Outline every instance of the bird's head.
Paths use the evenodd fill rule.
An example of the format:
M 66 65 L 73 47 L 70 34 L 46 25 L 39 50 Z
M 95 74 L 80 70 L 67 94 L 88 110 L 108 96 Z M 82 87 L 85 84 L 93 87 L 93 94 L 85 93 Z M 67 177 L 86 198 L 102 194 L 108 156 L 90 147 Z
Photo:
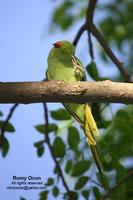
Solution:
M 67 61 L 70 57 L 70 60 L 75 53 L 75 48 L 73 44 L 71 42 L 67 41 L 58 41 L 53 44 L 54 48 L 53 46 L 52 51 L 54 55 L 55 56 L 57 56 L 55 57 L 61 60 L 66 60 L 67 58 Z

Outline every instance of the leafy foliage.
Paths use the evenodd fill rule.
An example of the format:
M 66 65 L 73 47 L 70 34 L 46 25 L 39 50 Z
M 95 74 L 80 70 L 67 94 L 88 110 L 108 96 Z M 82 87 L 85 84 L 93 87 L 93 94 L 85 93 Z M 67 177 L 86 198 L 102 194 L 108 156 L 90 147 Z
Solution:
M 39 141 L 35 143 L 34 144 L 35 148 L 36 146 L 37 152 L 38 157 L 41 157 L 44 153 L 44 147 L 43 143 L 44 145 L 44 140 L 40 140 L 42 141 Z
M 58 197 L 59 193 L 59 190 L 57 186 L 54 186 L 52 190 L 52 193 L 54 197 Z
M 67 110 L 65 109 L 59 109 L 55 111 L 51 111 L 51 117 L 56 120 L 67 120 L 71 119 L 71 117 Z
M 45 134 L 46 132 L 46 125 L 45 124 L 41 124 L 36 126 L 35 125 L 36 130 L 40 133 L 41 133 Z M 49 124 L 48 129 L 48 133 L 52 132 L 56 132 L 57 130 L 58 129 L 56 124 Z
M 23 197 L 20 197 L 20 200 L 27 200 Z
M 3 115 L 2 111 L 0 111 L 0 117 L 4 116 Z
M 99 75 L 96 64 L 94 61 L 91 61 L 87 66 L 86 68 L 88 73 L 92 79 L 94 79 L 96 81 L 100 80 L 99 79 Z
M 83 174 L 85 173 L 83 172 L 85 172 L 89 169 L 90 165 L 90 161 L 86 160 L 81 160 L 83 161 L 78 161 L 78 162 L 74 164 L 73 169 L 71 175 L 75 177 L 79 176 Z
M 7 122 L 3 120 L 1 120 L 0 123 L 0 133 L 1 131 L 0 140 L 0 148 L 2 151 L 2 156 L 5 157 L 6 157 L 9 151 L 9 146 L 10 148 L 9 142 L 7 138 L 7 136 L 6 138 L 4 133 L 3 135 L 3 130 L 5 134 L 6 132 L 11 133 L 15 132 L 15 129 L 13 125 L 9 122 Z M 3 114 L 4 113 L 0 112 L 0 116 L 3 116 Z
M 10 123 L 8 122 L 6 125 L 5 130 L 7 132 L 11 132 L 9 133 L 15 132 L 15 130 L 14 126 Z M 3 126 L 5 122 L 6 121 L 1 120 L 0 123 L 0 128 L 3 128 Z
M 71 27 L 76 21 L 85 16 L 86 12 L 85 5 L 86 7 L 85 1 L 76 0 L 78 1 L 70 0 L 65 0 L 54 10 L 53 14 L 51 27 L 53 32 L 53 30 L 56 30 L 57 28 L 57 27 L 63 30 L 64 31 Z M 78 4 L 78 5 L 76 4 L 77 2 Z M 54 25 L 54 29 L 53 27 Z M 56 29 L 55 28 L 56 26 Z
M 4 158 L 7 154 L 9 150 L 9 146 L 10 148 L 9 143 L 6 137 L 4 136 L 3 138 L 0 134 L 0 139 L 1 145 L 0 143 L 0 148 L 2 148 L 2 155 Z
M 71 171 L 72 167 L 73 163 L 72 165 L 72 160 L 67 160 L 65 168 L 65 172 L 68 173 Z
M 63 141 L 60 137 L 56 137 L 53 144 L 53 148 L 54 156 L 57 157 L 63 157 L 65 154 L 65 145 Z
M 48 180 L 46 184 L 44 185 L 49 186 L 50 186 L 54 184 L 54 179 L 52 178 L 48 178 Z
M 21 197 L 20 200 L 27 200 L 25 198 Z
M 39 200 L 47 200 L 48 195 L 49 191 L 48 190 L 44 190 L 44 191 L 40 193 L 40 197 Z
M 78 145 L 80 141 L 80 138 L 78 130 L 74 127 L 69 127 L 68 130 L 68 143 L 71 149 L 75 151 L 78 149 Z
M 88 182 L 89 178 L 90 177 L 85 176 L 81 176 L 78 180 L 76 184 L 75 185 L 75 190 L 78 190 L 84 187 L 84 185 Z

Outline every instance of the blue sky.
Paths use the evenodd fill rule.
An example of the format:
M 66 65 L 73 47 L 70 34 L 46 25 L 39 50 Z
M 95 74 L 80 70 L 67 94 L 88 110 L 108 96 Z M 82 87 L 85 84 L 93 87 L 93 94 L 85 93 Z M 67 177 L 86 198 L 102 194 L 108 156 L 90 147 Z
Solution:
M 59 1 L 41 0 L 38 1 L 34 0 L 9 0 L 0 0 L 0 22 L 1 26 L 0 37 L 0 70 L 0 81 L 35 81 L 42 80 L 45 76 L 45 72 L 47 64 L 47 59 L 48 53 L 51 48 L 53 43 L 57 40 L 66 39 L 73 40 L 74 37 L 80 25 L 80 22 L 69 31 L 65 33 L 59 33 L 49 34 L 48 30 L 52 12 Z M 9 191 L 5 188 L 12 182 L 12 176 L 41 176 L 42 180 L 46 181 L 48 176 L 52 176 L 53 162 L 47 149 L 45 152 L 45 156 L 38 158 L 36 154 L 36 150 L 33 146 L 33 143 L 43 138 L 43 136 L 35 131 L 34 125 L 39 124 L 44 122 L 43 116 L 42 105 L 40 104 L 32 104 L 30 105 L 20 105 L 17 109 L 12 118 L 11 121 L 15 127 L 16 132 L 12 134 L 8 133 L 6 135 L 11 145 L 7 157 L 3 159 L 0 154 L 1 171 L 0 169 L 0 197 L 5 200 L 10 198 L 11 199 L 18 200 L 22 196 L 29 200 L 34 200 L 38 199 L 38 193 L 41 191 L 25 191 L 21 190 L 17 191 Z M 85 60 L 85 50 L 88 45 L 82 42 L 86 34 L 81 38 L 80 45 L 77 49 L 77 55 L 87 64 Z M 0 109 L 4 114 L 3 119 L 5 118 L 11 106 L 12 105 L 0 105 Z M 49 109 L 53 109 L 60 105 L 58 104 L 49 104 Z M 103 73 L 112 73 L 108 69 L 103 71 Z M 100 64 L 100 71 L 103 66 Z M 113 73 L 116 71 L 115 66 Z
M 4 1 L 0 0 L 0 22 L 1 26 L 0 37 L 0 42 L 1 46 L 0 51 L 0 67 L 1 71 L 0 76 L 0 81 L 32 81 L 43 80 L 45 72 L 45 67 L 47 64 L 47 56 L 53 42 L 56 41 L 59 36 L 58 34 L 54 36 L 48 34 L 49 25 L 49 21 L 51 17 L 52 10 L 54 9 L 55 5 L 52 1 L 44 0 L 37 1 L 33 0 L 24 1 L 22 0 L 16 1 L 18 0 Z M 14 114 L 11 120 L 15 127 L 16 131 L 14 134 L 7 133 L 7 137 L 11 145 L 9 153 L 6 158 L 3 159 L 0 154 L 1 171 L 0 169 L 0 195 L 1 199 L 11 199 L 18 200 L 22 196 L 29 200 L 33 200 L 38 199 L 39 190 L 32 191 L 25 191 L 21 190 L 17 191 L 11 191 L 6 189 L 12 181 L 12 176 L 41 176 L 42 180 L 46 181 L 48 176 L 52 176 L 53 162 L 47 150 L 42 158 L 38 158 L 36 154 L 36 150 L 33 146 L 33 143 L 43 138 L 43 136 L 35 131 L 34 125 L 44 122 L 43 118 L 42 105 L 39 104 L 29 105 L 20 105 Z M 11 105 L 0 105 L 0 110 L 2 110 L 4 114 L 3 119 L 5 118 Z

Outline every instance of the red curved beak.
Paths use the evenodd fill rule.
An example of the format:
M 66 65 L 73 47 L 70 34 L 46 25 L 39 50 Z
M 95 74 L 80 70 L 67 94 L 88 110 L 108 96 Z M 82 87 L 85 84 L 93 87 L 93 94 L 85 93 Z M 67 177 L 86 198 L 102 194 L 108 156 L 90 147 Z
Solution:
M 55 48 L 60 48 L 62 46 L 62 42 L 58 41 L 57 42 L 53 44 Z

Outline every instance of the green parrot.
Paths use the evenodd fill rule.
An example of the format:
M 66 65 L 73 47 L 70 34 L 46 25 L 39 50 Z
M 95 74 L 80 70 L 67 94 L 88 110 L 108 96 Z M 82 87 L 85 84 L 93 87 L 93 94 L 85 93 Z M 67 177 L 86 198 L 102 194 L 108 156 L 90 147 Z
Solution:
M 54 45 L 54 46 L 51 50 L 48 57 L 48 67 L 46 71 L 46 76 L 48 80 L 52 80 L 73 81 L 85 81 L 86 79 L 85 71 L 83 66 L 79 59 L 75 56 L 75 48 L 73 44 L 71 42 L 67 41 L 58 41 L 52 45 Z M 96 140 L 99 134 L 96 124 L 92 115 L 90 106 L 87 104 L 66 103 L 62 105 L 66 106 L 65 107 L 70 113 L 80 124 L 83 128 L 86 138 L 92 152 L 93 157 L 95 161 L 100 174 L 102 174 L 102 166 L 100 158 L 98 154 L 97 148 L 96 145 Z

